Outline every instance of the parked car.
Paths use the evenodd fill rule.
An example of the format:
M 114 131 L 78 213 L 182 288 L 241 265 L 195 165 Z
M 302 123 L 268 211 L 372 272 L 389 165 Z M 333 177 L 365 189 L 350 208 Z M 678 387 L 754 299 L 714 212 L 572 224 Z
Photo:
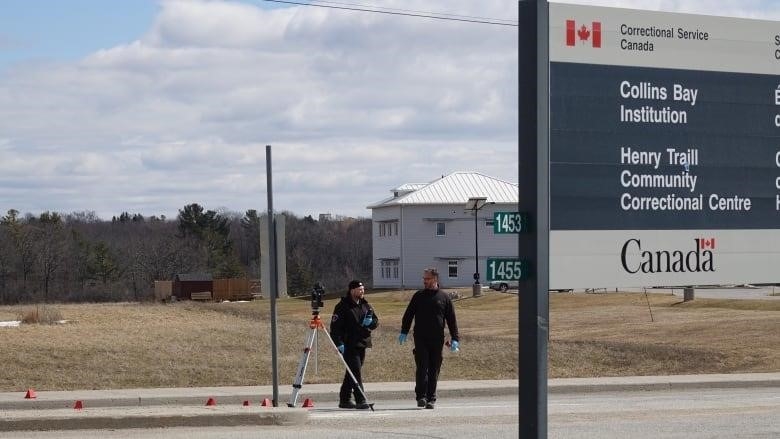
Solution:
M 518 289 L 518 281 L 490 281 L 489 288 L 498 291 L 504 292 L 511 288 L 512 289 Z

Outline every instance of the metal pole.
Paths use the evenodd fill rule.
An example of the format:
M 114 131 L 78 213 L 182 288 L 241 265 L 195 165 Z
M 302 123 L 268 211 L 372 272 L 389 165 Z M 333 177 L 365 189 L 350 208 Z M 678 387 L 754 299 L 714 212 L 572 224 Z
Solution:
M 549 29 L 548 5 L 546 0 L 520 0 L 518 4 L 518 163 L 518 186 L 519 194 L 518 211 L 527 212 L 534 223 L 534 233 L 518 234 L 518 255 L 520 259 L 529 261 L 533 271 L 532 276 L 519 282 L 518 307 L 518 352 L 521 359 L 518 372 L 519 384 L 519 437 L 541 439 L 547 437 L 547 352 L 549 332 L 549 137 Z
M 275 219 L 273 209 L 272 171 L 271 162 L 271 145 L 266 145 L 266 163 L 267 185 L 268 227 L 269 253 L 265 256 L 269 258 L 269 279 L 262 279 L 263 282 L 269 281 L 270 304 L 272 367 L 272 401 L 273 407 L 278 407 L 278 380 L 277 357 L 277 339 L 276 300 L 278 292 L 277 280 Z
M 480 279 L 478 258 L 478 210 L 475 205 L 474 213 L 475 221 L 474 220 L 475 240 L 475 284 L 479 284 Z
M 477 297 L 481 296 L 481 289 L 479 267 L 478 239 L 478 210 L 477 203 L 475 203 L 473 211 L 475 219 L 474 221 L 475 241 L 475 264 L 474 283 L 472 289 L 472 293 L 473 297 Z

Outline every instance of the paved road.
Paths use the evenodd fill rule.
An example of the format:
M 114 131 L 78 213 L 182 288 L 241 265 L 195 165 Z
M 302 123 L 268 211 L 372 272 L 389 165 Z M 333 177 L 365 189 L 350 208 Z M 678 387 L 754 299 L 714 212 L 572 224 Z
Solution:
M 441 399 L 434 410 L 418 409 L 412 399 L 379 400 L 375 404 L 375 411 L 342 410 L 337 408 L 335 402 L 319 404 L 309 411 L 309 420 L 304 425 L 286 426 L 256 426 L 143 429 L 128 429 L 118 430 L 108 429 L 36 432 L 16 432 L 0 433 L 0 438 L 48 438 L 52 439 L 103 438 L 113 439 L 146 438 L 185 439 L 246 438 L 298 439 L 302 437 L 313 439 L 365 439 L 417 437 L 428 438 L 468 439 L 486 437 L 499 439 L 518 438 L 518 401 L 516 396 L 505 395 L 496 397 L 462 397 Z
M 651 439 L 660 438 L 670 439 L 763 438 L 780 438 L 780 387 L 737 389 L 693 389 L 678 391 L 629 392 L 610 392 L 591 394 L 570 394 L 556 395 L 549 399 L 549 438 L 608 439 Z
M 548 437 L 552 439 L 655 439 L 780 438 L 780 387 L 764 388 L 696 389 L 574 393 L 553 393 L 549 395 L 548 414 Z M 0 438 L 45 439 L 107 438 L 112 439 L 147 438 L 185 439 L 246 438 L 294 439 L 302 437 L 317 439 L 422 438 L 443 438 L 462 439 L 484 437 L 501 439 L 518 437 L 517 397 L 506 395 L 495 397 L 459 397 L 442 399 L 435 410 L 416 409 L 409 399 L 380 400 L 375 404 L 376 412 L 337 409 L 334 403 L 319 404 L 309 411 L 309 419 L 304 425 L 286 426 L 267 426 L 187 427 L 147 429 L 51 431 L 47 432 L 14 432 L 0 433 Z

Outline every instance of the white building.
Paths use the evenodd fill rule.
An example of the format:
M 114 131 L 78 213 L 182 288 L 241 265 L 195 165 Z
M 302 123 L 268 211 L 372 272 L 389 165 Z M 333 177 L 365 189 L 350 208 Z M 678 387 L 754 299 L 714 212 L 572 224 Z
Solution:
M 372 210 L 373 286 L 379 288 L 392 287 L 413 289 L 422 287 L 422 270 L 428 267 L 436 267 L 440 274 L 440 285 L 444 287 L 468 286 L 474 284 L 475 262 L 475 227 L 477 235 L 480 281 L 486 283 L 485 271 L 486 259 L 496 257 L 517 257 L 518 249 L 517 234 L 493 234 L 493 212 L 512 212 L 518 209 L 518 185 L 477 173 L 469 172 L 455 172 L 427 184 L 404 184 L 392 190 L 393 196 L 369 206 Z M 487 203 L 477 213 L 476 224 L 473 210 L 466 210 L 466 204 L 471 197 L 487 197 Z

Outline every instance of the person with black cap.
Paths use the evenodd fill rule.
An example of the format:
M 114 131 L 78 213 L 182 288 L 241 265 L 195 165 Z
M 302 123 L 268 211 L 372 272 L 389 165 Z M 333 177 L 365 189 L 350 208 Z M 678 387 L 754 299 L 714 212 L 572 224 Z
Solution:
M 359 385 L 359 390 L 346 370 L 340 390 L 338 407 L 344 408 L 370 409 L 364 394 L 361 374 L 361 369 L 365 359 L 366 348 L 372 348 L 371 339 L 371 331 L 378 327 L 379 319 L 372 307 L 364 298 L 365 288 L 359 280 L 352 280 L 348 286 L 348 291 L 335 307 L 330 326 L 331 337 Z M 355 397 L 355 402 L 352 402 L 352 393 Z

